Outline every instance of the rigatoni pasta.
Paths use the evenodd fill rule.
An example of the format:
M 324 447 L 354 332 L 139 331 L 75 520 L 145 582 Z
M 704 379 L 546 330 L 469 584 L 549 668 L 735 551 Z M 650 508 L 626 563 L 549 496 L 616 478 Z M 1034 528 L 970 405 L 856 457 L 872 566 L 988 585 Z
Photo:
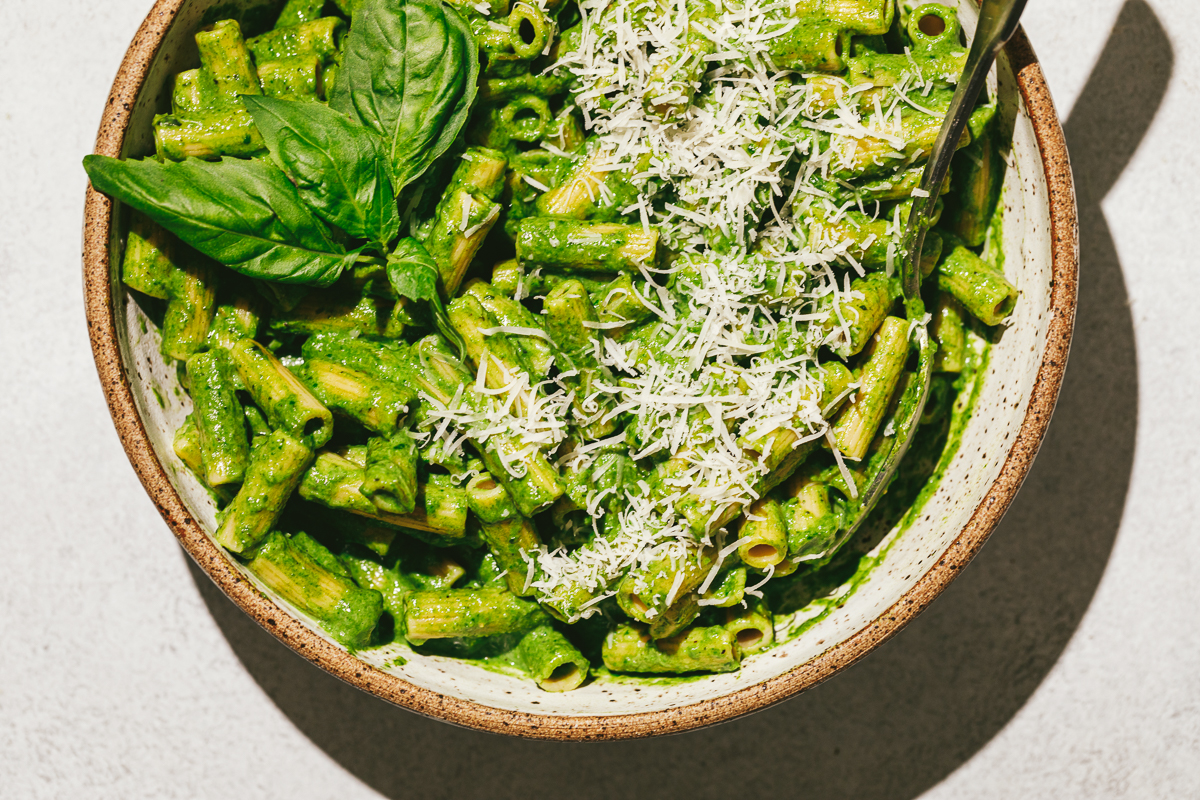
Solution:
M 180 361 L 194 410 L 174 435 L 174 452 L 219 505 L 216 539 L 271 590 L 349 648 L 389 647 L 505 664 L 556 693 L 624 675 L 729 672 L 810 624 L 868 573 L 872 549 L 922 503 L 922 488 L 953 454 L 995 327 L 1012 312 L 1020 292 L 1004 271 L 998 202 L 1006 148 L 992 103 L 975 108 L 950 180 L 940 191 L 920 263 L 938 370 L 918 437 L 886 499 L 857 540 L 845 539 L 863 490 L 896 441 L 895 422 L 912 399 L 915 325 L 900 315 L 898 273 L 913 198 L 967 53 L 955 12 L 929 3 L 901 13 L 893 0 L 804 0 L 787 6 L 750 0 L 538 0 L 447 5 L 437 0 L 362 0 L 348 16 L 307 0 L 288 0 L 271 31 L 220 20 L 196 33 L 200 64 L 175 76 L 170 113 L 156 117 L 154 160 L 87 159 L 94 186 L 133 208 L 121 277 L 161 321 L 163 355 Z

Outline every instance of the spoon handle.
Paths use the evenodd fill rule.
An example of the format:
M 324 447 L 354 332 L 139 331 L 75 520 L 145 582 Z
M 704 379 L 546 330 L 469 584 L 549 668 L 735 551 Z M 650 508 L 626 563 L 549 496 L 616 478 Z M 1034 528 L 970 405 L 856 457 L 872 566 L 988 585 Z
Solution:
M 920 260 L 927 220 L 976 100 L 984 86 L 991 67 L 999 51 L 1015 31 L 1027 0 L 982 0 L 977 28 L 962 76 L 950 103 L 945 120 L 932 150 L 921 181 L 922 192 L 916 192 L 904 239 L 906 255 L 902 263 L 902 289 L 909 321 L 920 322 L 918 333 L 918 365 L 901 405 L 904 411 L 898 413 L 892 447 L 874 472 L 864 492 L 858 497 L 855 515 L 840 534 L 832 550 L 836 550 L 855 533 L 886 491 L 915 434 L 929 394 L 936 347 L 928 333 L 924 307 L 920 297 Z
M 907 305 L 919 296 L 919 266 L 927 220 L 931 212 L 977 98 L 984 87 L 990 69 L 999 51 L 1014 33 L 1027 0 L 982 0 L 977 26 L 962 76 L 951 99 L 946 116 L 923 172 L 920 189 L 909 217 L 905 239 L 909 256 L 903 262 L 902 289 Z

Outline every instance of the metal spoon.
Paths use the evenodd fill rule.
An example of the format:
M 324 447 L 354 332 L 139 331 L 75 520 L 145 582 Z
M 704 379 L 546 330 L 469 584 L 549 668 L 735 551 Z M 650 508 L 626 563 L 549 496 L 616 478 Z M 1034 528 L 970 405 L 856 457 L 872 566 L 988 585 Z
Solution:
M 904 392 L 917 397 L 906 413 L 895 419 L 895 443 L 875 471 L 869 484 L 860 496 L 855 517 L 845 528 L 830 552 L 839 548 L 854 534 L 885 492 L 912 440 L 927 400 L 931 381 L 935 347 L 928 333 L 925 308 L 920 295 L 920 260 L 928 221 L 960 139 L 992 65 L 1001 48 L 1013 35 L 1027 0 L 982 0 L 977 27 L 961 78 L 952 97 L 945 119 L 927 162 L 909 217 L 904 239 L 905 257 L 901 266 L 901 283 L 907 319 L 919 322 L 918 336 L 919 350 L 915 383 L 910 383 Z

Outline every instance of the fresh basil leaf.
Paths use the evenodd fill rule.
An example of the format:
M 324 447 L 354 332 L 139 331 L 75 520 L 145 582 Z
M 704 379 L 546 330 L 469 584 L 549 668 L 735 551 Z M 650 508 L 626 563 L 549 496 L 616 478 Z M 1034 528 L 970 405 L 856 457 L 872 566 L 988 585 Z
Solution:
M 359 119 L 383 137 L 393 172 L 393 189 L 397 194 L 449 148 L 465 124 L 475 96 L 479 65 L 477 45 L 469 26 L 457 12 L 436 0 L 365 0 L 355 8 L 352 26 L 345 40 L 342 65 L 330 94 L 330 105 Z
M 226 159 L 210 163 L 191 158 L 181 162 L 160 163 L 152 160 L 122 160 L 89 154 L 83 164 L 95 189 L 149 216 L 198 251 L 247 276 L 286 283 L 328 287 L 355 261 L 359 251 L 349 252 L 331 239 L 324 224 L 313 216 L 283 172 L 270 163 L 258 160 Z
M 432 87 L 427 73 L 416 67 L 410 67 L 409 75 L 424 79 L 418 82 L 425 92 L 417 95 L 415 104 L 406 102 L 406 106 L 414 105 L 418 108 L 449 108 L 431 149 L 424 153 L 424 146 L 414 141 L 399 143 L 407 145 L 407 150 L 393 149 L 393 160 L 397 163 L 416 163 L 420 158 L 426 163 L 405 180 L 405 185 L 423 174 L 430 164 L 450 148 L 466 123 L 476 96 L 479 68 L 477 43 L 469 24 L 455 8 L 436 1 L 432 3 L 410 3 L 410 9 L 421 9 L 423 13 L 415 15 L 409 10 L 409 43 L 416 41 L 430 44 L 423 50 L 420 64 L 427 67 L 437 62 L 443 82 Z M 440 50 L 432 46 L 432 29 L 439 24 L 446 24 L 447 46 Z M 447 92 L 447 76 L 443 69 L 458 78 L 459 91 L 455 98 Z M 429 9 L 436 9 L 439 14 L 435 15 Z M 410 88 L 409 94 L 418 94 Z
M 399 231 L 399 219 L 388 165 L 380 137 L 348 116 L 321 104 L 258 96 L 245 96 L 243 100 L 275 161 L 294 183 L 302 199 L 322 218 L 353 236 L 372 240 L 383 252 Z
M 387 271 L 389 282 L 397 295 L 414 300 L 440 300 L 438 289 L 439 270 L 436 262 L 421 243 L 413 238 L 407 237 L 398 241 L 393 251 L 387 258 Z
M 465 358 L 465 343 L 450 322 L 444 307 L 438 285 L 439 271 L 435 261 L 419 241 L 409 236 L 400 240 L 387 260 L 387 271 L 389 282 L 397 295 L 415 301 L 428 301 L 432 310 L 436 328 L 458 352 L 459 358 Z

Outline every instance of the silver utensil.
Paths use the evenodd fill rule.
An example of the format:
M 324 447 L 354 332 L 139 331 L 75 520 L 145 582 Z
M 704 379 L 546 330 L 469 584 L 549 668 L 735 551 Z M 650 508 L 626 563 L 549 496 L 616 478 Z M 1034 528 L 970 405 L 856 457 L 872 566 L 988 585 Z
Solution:
M 903 403 L 895 421 L 894 444 L 874 472 L 866 489 L 859 496 L 855 518 L 847 524 L 830 552 L 839 548 L 854 534 L 885 492 L 914 436 L 928 397 L 936 348 L 929 335 L 926 311 L 920 295 L 920 260 L 929 218 L 976 100 L 984 87 L 991 67 L 1000 50 L 1014 33 L 1027 0 L 982 0 L 976 30 L 961 78 L 952 97 L 945 119 L 927 162 L 909 217 L 903 242 L 905 255 L 901 267 L 901 283 L 907 318 L 920 324 L 916 331 L 919 349 L 915 382 L 905 387 L 905 394 L 917 398 L 906 410 Z

